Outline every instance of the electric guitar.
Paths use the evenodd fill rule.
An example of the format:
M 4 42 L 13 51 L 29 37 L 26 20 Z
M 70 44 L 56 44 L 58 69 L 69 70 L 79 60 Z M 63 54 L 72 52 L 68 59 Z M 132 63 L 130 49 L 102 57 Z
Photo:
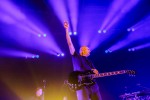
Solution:
M 92 79 L 103 77 L 115 75 L 124 74 L 135 75 L 135 71 L 131 70 L 122 70 L 118 71 L 108 72 L 103 73 L 95 74 L 90 70 L 86 71 L 74 71 L 69 74 L 68 80 L 66 80 L 65 79 L 64 84 L 70 88 L 70 89 L 74 91 L 79 90 L 84 86 L 91 86 L 95 84 L 95 81 Z

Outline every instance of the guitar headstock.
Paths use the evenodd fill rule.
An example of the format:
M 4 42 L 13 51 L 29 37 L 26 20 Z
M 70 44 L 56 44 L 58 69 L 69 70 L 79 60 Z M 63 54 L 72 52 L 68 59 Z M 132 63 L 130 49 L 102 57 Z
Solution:
M 135 76 L 136 72 L 133 70 L 126 70 L 126 73 L 130 75 L 131 76 Z

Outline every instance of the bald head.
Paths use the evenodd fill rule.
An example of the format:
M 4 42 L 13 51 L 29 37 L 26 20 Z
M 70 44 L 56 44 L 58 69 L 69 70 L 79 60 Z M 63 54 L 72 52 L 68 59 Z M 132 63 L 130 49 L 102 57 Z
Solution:
M 86 57 L 90 55 L 90 49 L 86 46 L 82 46 L 81 45 L 80 50 L 79 52 L 81 56 L 86 56 Z

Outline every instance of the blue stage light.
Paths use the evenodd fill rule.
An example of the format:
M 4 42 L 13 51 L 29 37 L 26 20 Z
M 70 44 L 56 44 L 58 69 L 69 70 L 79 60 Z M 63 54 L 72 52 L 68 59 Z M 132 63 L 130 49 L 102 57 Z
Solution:
M 133 29 L 132 27 L 132 31 L 135 31 L 134 27 Z
M 72 32 L 69 32 L 69 35 L 72 35 Z
M 103 29 L 103 33 L 106 33 L 108 31 L 104 30 Z
M 43 37 L 47 37 L 47 34 L 43 34 Z
M 98 30 L 98 33 L 101 33 L 101 30 Z
M 58 58 L 60 55 L 60 53 L 57 53 Z
M 128 32 L 132 30 L 130 29 L 129 27 L 127 30 Z
M 39 55 L 36 55 L 35 58 L 39 58 Z
M 38 37 L 41 37 L 41 34 L 38 34 Z
M 77 32 L 74 32 L 74 35 L 77 35 Z
M 34 59 L 35 57 L 33 54 L 32 58 Z
M 61 53 L 61 56 L 64 56 L 64 53 Z

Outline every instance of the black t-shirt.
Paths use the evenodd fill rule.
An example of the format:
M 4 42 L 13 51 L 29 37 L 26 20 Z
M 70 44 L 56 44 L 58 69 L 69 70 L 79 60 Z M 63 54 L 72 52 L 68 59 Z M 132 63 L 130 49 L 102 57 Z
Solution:
M 91 61 L 87 59 L 87 57 L 79 55 L 77 52 L 73 52 L 75 53 L 72 55 L 73 66 L 73 70 L 76 71 L 83 71 L 90 70 L 95 68 Z

